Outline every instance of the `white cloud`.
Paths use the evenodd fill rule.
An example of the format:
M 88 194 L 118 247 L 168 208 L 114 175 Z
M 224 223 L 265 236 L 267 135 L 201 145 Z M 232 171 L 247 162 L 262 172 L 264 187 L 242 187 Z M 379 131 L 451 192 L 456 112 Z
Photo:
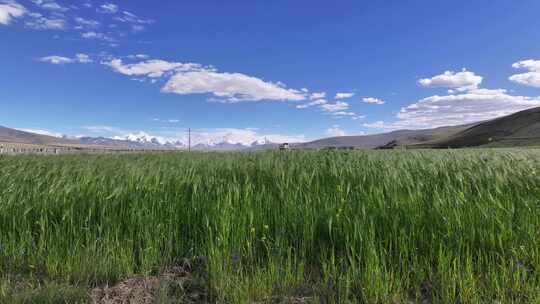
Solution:
M 40 129 L 33 129 L 19 128 L 16 130 L 42 135 L 50 136 L 60 138 L 64 136 L 63 134 L 56 132 Z
M 421 79 L 417 82 L 423 87 L 430 88 L 445 88 L 454 89 L 460 92 L 464 91 L 478 88 L 481 83 L 483 79 L 482 77 L 477 75 L 473 72 L 463 69 L 461 72 L 447 71 L 440 75 L 433 76 L 432 78 L 427 78 Z
M 191 94 L 211 94 L 216 97 L 221 98 L 220 102 L 256 101 L 264 100 L 297 101 L 306 100 L 306 93 L 298 90 L 290 89 L 286 88 L 284 84 L 268 82 L 255 77 L 239 73 L 233 73 L 219 72 L 214 68 L 195 63 L 190 63 L 170 62 L 162 60 L 148 60 L 130 64 L 124 64 L 121 59 L 113 58 L 109 60 L 101 63 L 108 66 L 115 71 L 124 75 L 131 76 L 143 76 L 151 78 L 157 78 L 172 75 L 168 80 L 162 90 L 162 92 L 184 95 Z
M 53 0 L 31 0 L 31 2 L 32 2 L 41 8 L 47 10 L 60 12 L 64 12 L 69 10 L 69 8 L 60 5 L 56 2 Z
M 384 121 L 375 121 L 377 122 L 369 123 L 364 123 L 363 126 L 368 128 L 381 129 L 391 129 L 391 127 L 387 125 Z
M 118 5 L 110 3 L 106 3 L 106 4 L 101 5 L 99 9 L 98 8 L 98 12 L 103 13 L 111 14 L 115 14 L 119 9 Z
M 174 123 L 178 123 L 181 121 L 178 119 L 165 119 L 155 118 L 151 120 L 154 120 L 152 121 L 166 123 L 171 123 L 176 124 Z
M 64 7 L 53 1 L 47 1 L 41 5 L 42 8 L 47 10 L 64 12 L 70 9 Z
M 150 24 L 154 22 L 154 20 L 148 19 L 142 19 L 137 16 L 134 14 L 127 11 L 123 11 L 121 16 L 114 17 L 113 19 L 120 22 L 127 23 L 129 23 Z
M 86 32 L 81 34 L 81 38 L 82 37 L 86 39 L 94 39 L 101 40 L 109 42 L 113 42 L 116 41 L 115 39 L 105 34 L 97 32 L 91 31 L 90 32 Z
M 295 106 L 297 107 L 295 108 L 302 109 L 318 105 L 326 104 L 328 102 L 324 99 L 317 99 L 305 104 Z
M 149 60 L 132 64 L 123 64 L 122 59 L 113 59 L 109 61 L 103 62 L 103 64 L 108 66 L 118 73 L 129 76 L 145 76 L 153 78 L 158 78 L 164 76 L 168 72 L 180 71 L 180 72 L 201 70 L 202 66 L 198 64 L 192 63 L 169 62 L 162 60 Z
M 37 30 L 63 30 L 65 27 L 65 20 L 60 18 L 49 18 L 45 17 L 38 13 L 30 13 L 29 15 L 34 19 L 28 21 L 24 24 L 28 27 Z
M 516 74 L 509 77 L 509 80 L 516 83 L 528 86 L 536 87 L 540 88 L 540 60 L 525 60 L 513 64 L 512 66 L 517 69 L 527 69 L 529 72 L 526 73 Z
M 328 104 L 330 103 L 322 104 L 321 103 L 320 107 L 323 111 L 328 112 L 337 112 L 349 109 L 349 104 L 345 102 L 341 101 L 337 101 L 333 104 Z
M 512 67 L 518 69 L 527 69 L 531 71 L 540 72 L 540 60 L 534 60 L 528 59 L 530 60 L 524 60 L 513 64 Z
M 73 60 L 73 59 L 67 57 L 52 55 L 54 56 L 48 56 L 40 58 L 40 61 L 49 63 L 54 64 L 66 64 L 75 62 Z
M 6 2 L 0 2 L 0 24 L 6 25 L 10 24 L 10 23 L 13 18 L 17 18 L 21 17 L 27 12 L 24 6 L 21 5 L 14 1 L 8 1 Z
M 76 54 L 76 58 L 75 58 L 77 62 L 82 63 L 92 63 L 93 61 L 87 54 L 79 53 L 80 54 Z
M 344 111 L 340 111 L 336 112 L 332 112 L 331 115 L 336 116 L 350 116 L 355 117 L 357 116 L 356 113 L 352 112 Z
M 74 58 L 72 58 L 61 56 L 53 55 L 40 58 L 39 61 L 54 64 L 60 64 L 81 63 L 90 63 L 94 61 L 86 54 L 78 53 L 80 54 L 76 54 Z
M 323 99 L 326 97 L 326 93 L 324 92 L 315 92 L 310 95 L 310 99 L 312 100 Z
M 143 31 L 145 30 L 145 26 L 141 25 L 132 25 L 131 27 L 133 32 L 138 32 Z
M 128 55 L 127 58 L 132 59 L 149 59 L 149 56 L 145 54 L 136 54 L 134 55 Z
M 356 94 L 354 93 L 338 93 L 335 95 L 335 99 L 344 99 L 353 97 Z
M 199 71 L 180 72 L 171 77 L 162 90 L 163 92 L 174 93 L 182 95 L 189 94 L 202 94 L 209 93 L 220 98 L 224 98 L 230 102 L 245 101 L 249 100 L 254 101 L 266 100 L 297 101 L 304 100 L 305 96 L 299 91 L 285 88 L 275 83 L 264 81 L 258 78 L 239 73 L 222 73 L 211 70 L 203 70 Z
M 385 101 L 377 98 L 370 97 L 366 97 L 361 100 L 364 102 L 364 103 L 380 105 L 385 104 Z
M 334 103 L 328 103 L 328 101 L 324 99 L 319 99 L 307 103 L 295 106 L 299 109 L 304 109 L 309 107 L 316 106 L 324 112 L 336 118 L 340 118 L 349 117 L 354 120 L 360 119 L 366 116 L 358 115 L 354 112 L 346 111 L 351 106 L 347 102 L 341 101 L 334 101 Z
M 380 121 L 370 124 L 364 124 L 365 127 L 384 129 L 420 129 L 465 124 L 488 120 L 507 115 L 526 109 L 540 106 L 540 97 L 531 97 L 510 95 L 506 90 L 475 89 L 464 93 L 441 96 L 437 95 L 425 98 L 404 108 L 396 115 L 397 121 L 390 123 L 385 123 Z
M 81 17 L 77 17 L 74 19 L 79 25 L 80 26 L 76 29 L 92 29 L 96 28 L 100 26 L 100 22 L 99 22 L 95 20 L 87 19 Z
M 124 131 L 120 131 L 114 127 L 101 125 L 96 125 L 98 126 L 85 126 L 81 128 L 85 129 L 91 131 L 91 132 L 100 133 L 106 132 L 111 133 L 118 133 L 118 132 L 122 133 Z
M 328 136 L 335 137 L 346 136 L 346 132 L 339 127 L 339 125 L 334 125 L 333 127 L 326 130 L 325 133 Z

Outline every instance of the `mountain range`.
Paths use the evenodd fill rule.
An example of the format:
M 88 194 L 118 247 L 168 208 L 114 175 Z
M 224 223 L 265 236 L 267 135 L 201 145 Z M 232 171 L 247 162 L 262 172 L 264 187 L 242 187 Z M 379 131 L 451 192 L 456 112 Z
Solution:
M 188 145 L 180 141 L 166 140 L 144 134 L 139 135 L 135 134 L 129 135 L 123 138 L 91 137 L 68 138 L 67 136 L 59 137 L 34 133 L 0 126 L 0 144 L 19 144 L 39 146 L 69 147 L 88 148 L 121 149 L 160 150 L 188 150 Z M 196 143 L 190 149 L 197 151 L 234 151 L 251 149 L 256 150 L 275 148 L 280 144 L 261 141 L 255 141 L 248 145 L 244 145 L 240 143 L 235 143 L 224 140 L 219 142 Z
M 304 143 L 291 144 L 292 149 L 315 149 L 338 148 L 373 149 L 416 148 L 453 148 L 476 147 L 495 147 L 540 145 L 540 107 L 519 112 L 492 120 L 465 125 L 444 127 L 420 130 L 401 130 L 380 134 L 357 136 L 345 136 L 326 138 Z M 81 148 L 89 148 L 126 149 L 124 148 L 147 150 L 184 150 L 188 149 L 187 145 L 180 141 L 166 141 L 143 134 L 139 136 L 133 135 L 122 138 L 88 137 L 74 138 L 47 136 L 0 126 L 0 143 L 40 145 L 41 146 L 75 146 Z M 261 142 L 256 141 L 248 145 L 226 141 L 194 144 L 191 148 L 192 150 L 203 151 L 231 151 L 277 149 L 280 143 Z

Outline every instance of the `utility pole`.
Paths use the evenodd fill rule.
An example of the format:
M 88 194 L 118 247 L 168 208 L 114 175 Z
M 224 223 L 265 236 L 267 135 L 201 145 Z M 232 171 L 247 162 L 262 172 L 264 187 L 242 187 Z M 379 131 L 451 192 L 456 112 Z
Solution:
M 190 153 L 191 149 L 191 128 L 188 128 L 188 150 Z

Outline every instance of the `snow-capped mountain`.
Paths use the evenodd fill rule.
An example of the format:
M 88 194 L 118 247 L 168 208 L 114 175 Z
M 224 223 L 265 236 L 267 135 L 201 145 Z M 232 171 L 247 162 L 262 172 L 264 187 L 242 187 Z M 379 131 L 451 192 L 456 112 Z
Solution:
M 184 150 L 188 149 L 188 143 L 178 140 L 168 139 L 161 137 L 151 136 L 145 133 L 141 132 L 140 133 L 130 134 L 124 137 L 115 137 L 111 138 L 101 137 L 83 137 L 79 138 L 80 144 L 90 145 L 107 146 L 133 148 L 144 149 L 173 149 Z M 193 142 L 190 149 L 197 151 L 233 151 L 253 149 L 269 149 L 277 147 L 279 145 L 262 140 L 257 140 L 248 145 L 231 141 L 225 138 L 221 141 L 216 141 L 208 140 L 205 142 Z

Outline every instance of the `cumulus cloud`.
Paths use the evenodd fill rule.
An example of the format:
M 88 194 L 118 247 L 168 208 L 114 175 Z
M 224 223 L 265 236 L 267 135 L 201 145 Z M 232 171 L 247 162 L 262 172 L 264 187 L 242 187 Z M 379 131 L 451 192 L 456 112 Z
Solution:
M 334 102 L 336 103 L 331 104 L 329 103 L 321 104 L 320 107 L 323 111 L 328 112 L 337 112 L 349 109 L 349 105 L 347 102 L 339 101 Z
M 344 99 L 353 97 L 356 94 L 354 93 L 338 93 L 335 95 L 335 99 Z
M 305 99 L 305 96 L 299 91 L 285 88 L 275 83 L 264 81 L 258 78 L 239 73 L 222 73 L 211 70 L 203 70 L 199 71 L 180 72 L 171 77 L 162 89 L 163 92 L 174 93 L 182 95 L 189 94 L 204 94 L 208 93 L 220 98 L 224 98 L 232 102 L 252 100 L 251 101 L 269 100 L 292 101 L 300 101 Z
M 345 131 L 341 129 L 339 125 L 334 125 L 333 127 L 326 130 L 325 133 L 328 136 L 335 137 L 346 136 L 346 132 Z
M 103 64 L 108 66 L 118 73 L 129 76 L 146 76 L 152 78 L 158 78 L 164 76 L 168 72 L 172 72 L 177 71 L 181 72 L 201 70 L 203 68 L 200 64 L 190 63 L 170 62 L 162 60 L 148 60 L 137 63 L 129 64 L 124 64 L 121 59 L 113 59 L 109 61 L 103 62 Z
M 384 129 L 420 129 L 465 124 L 488 120 L 507 115 L 526 109 L 540 106 L 540 97 L 531 97 L 510 95 L 506 90 L 500 89 L 493 90 L 487 89 L 474 89 L 464 93 L 441 96 L 436 95 L 422 99 L 415 103 L 401 109 L 396 116 L 397 120 L 391 123 L 387 123 L 380 121 L 369 124 L 364 124 L 365 127 Z
M 152 78 L 158 78 L 172 75 L 167 81 L 165 85 L 162 89 L 162 92 L 182 95 L 193 94 L 211 94 L 227 102 L 271 100 L 292 101 L 306 100 L 306 93 L 291 89 L 287 89 L 283 84 L 268 82 L 258 78 L 239 73 L 233 73 L 219 72 L 214 68 L 195 63 L 170 62 L 162 60 L 148 60 L 136 63 L 124 64 L 121 59 L 114 58 L 101 63 L 110 67 L 117 72 L 129 76 L 140 76 Z
M 418 82 L 420 86 L 428 88 L 446 88 L 455 90 L 461 92 L 469 90 L 478 88 L 481 83 L 483 79 L 482 77 L 477 75 L 473 72 L 463 69 L 461 72 L 447 71 L 440 75 L 432 76 L 434 77 L 421 79 Z
M 321 110 L 327 114 L 332 116 L 336 118 L 341 118 L 348 117 L 354 120 L 360 119 L 366 116 L 359 115 L 354 112 L 348 111 L 350 105 L 346 102 L 338 100 L 333 102 L 334 103 L 330 103 L 325 99 L 318 99 L 307 103 L 295 106 L 298 109 L 303 109 L 311 107 L 316 106 Z
M 319 107 L 322 111 L 336 118 L 341 118 L 348 117 L 354 120 L 365 118 L 365 116 L 356 114 L 357 113 L 350 111 L 346 111 L 349 109 L 350 105 L 346 102 L 340 101 L 339 100 L 332 103 L 328 103 L 320 104 Z
M 90 63 L 94 61 L 87 54 L 79 53 L 80 54 L 76 54 L 74 58 L 67 57 L 54 55 L 40 58 L 39 61 L 54 64 L 59 64 L 82 63 Z
M 324 92 L 315 92 L 310 95 L 310 99 L 313 100 L 324 99 L 326 97 L 326 93 Z
M 540 60 L 525 60 L 512 64 L 513 68 L 520 69 L 525 69 L 529 71 L 529 72 L 517 74 L 510 76 L 509 79 L 511 81 L 518 84 L 540 88 Z
M 24 6 L 21 5 L 14 1 L 0 1 L 0 24 L 7 25 L 11 22 L 13 18 L 17 18 L 21 17 L 27 12 Z
M 364 102 L 364 103 L 380 105 L 385 104 L 385 101 L 377 98 L 370 97 L 366 97 L 361 100 Z
M 317 99 L 305 104 L 295 106 L 297 107 L 295 108 L 302 109 L 314 106 L 326 104 L 328 102 L 324 99 Z

